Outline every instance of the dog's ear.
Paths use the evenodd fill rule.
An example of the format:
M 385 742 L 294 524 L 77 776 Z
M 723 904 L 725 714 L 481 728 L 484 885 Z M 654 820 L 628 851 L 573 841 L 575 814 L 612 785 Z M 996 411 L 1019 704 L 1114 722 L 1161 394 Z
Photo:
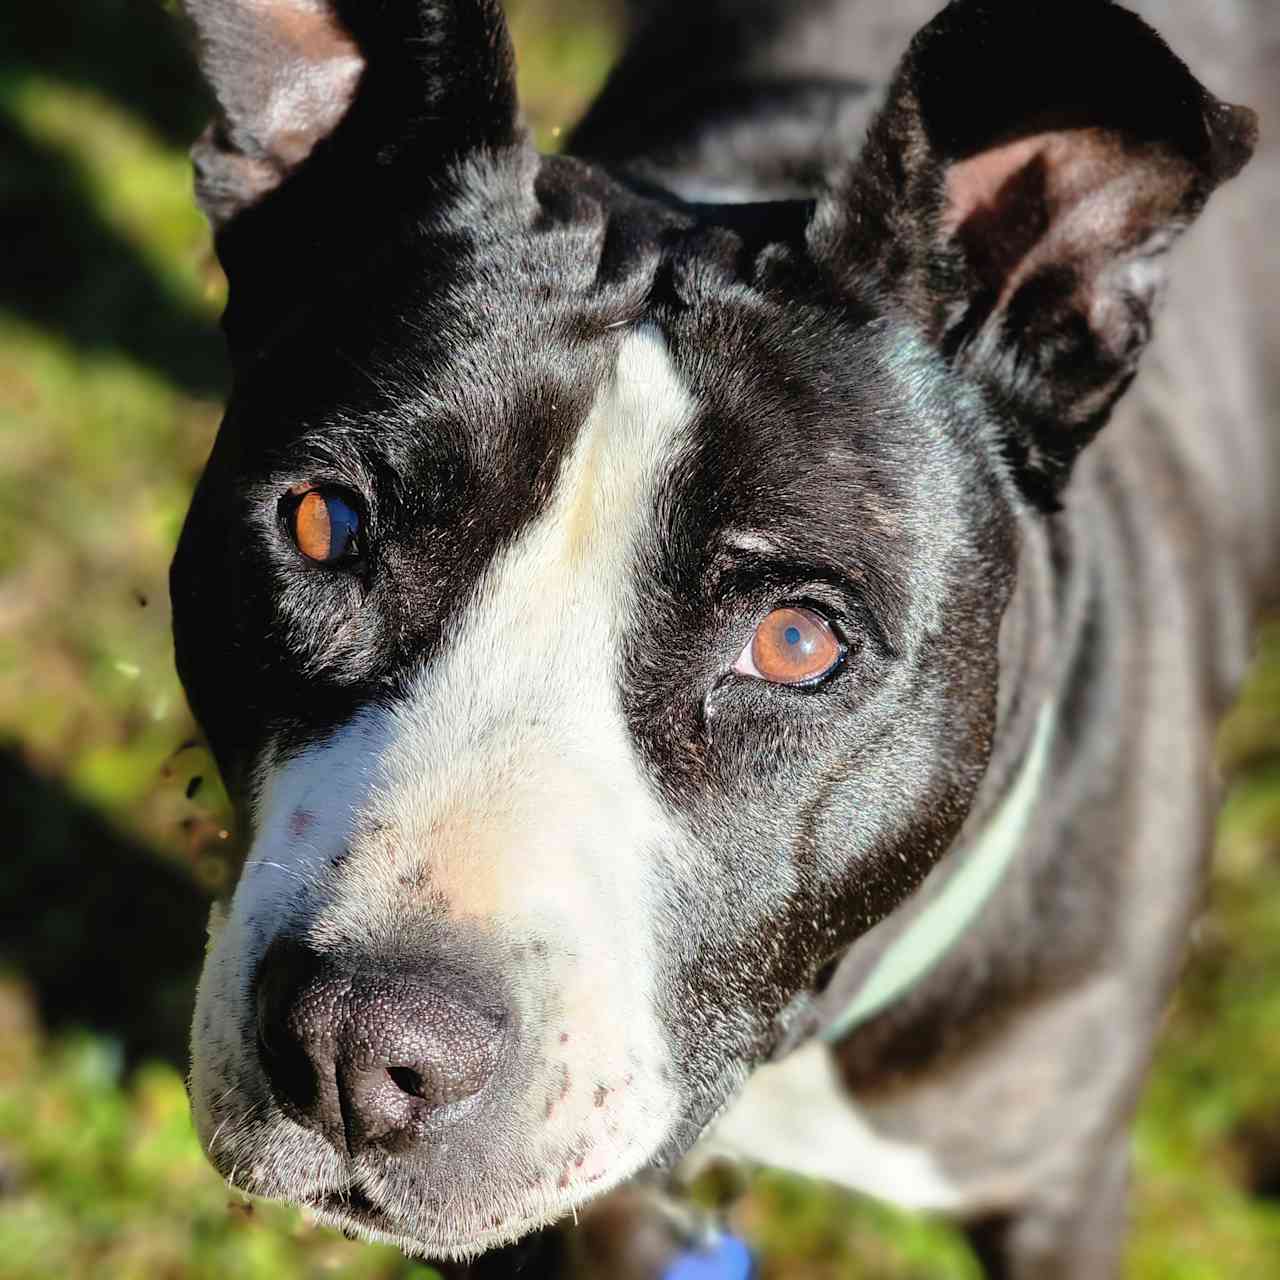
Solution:
M 900 66 L 856 166 L 820 202 L 808 232 L 811 251 L 843 277 L 863 279 L 908 308 L 935 346 L 979 381 L 1015 427 L 1007 449 L 1030 496 L 1052 508 L 1076 454 L 1101 427 L 1130 379 L 1147 340 L 1170 246 L 1198 213 L 1214 188 L 1244 167 L 1256 140 L 1256 116 L 1212 98 L 1152 30 L 1132 13 L 1106 0 L 956 0 L 916 36 Z
M 232 294 L 225 323 L 234 353 L 255 347 L 271 327 L 271 298 L 297 298 L 309 278 L 332 283 L 353 249 L 384 237 L 386 217 L 413 212 L 409 194 L 427 187 L 458 158 L 482 148 L 498 150 L 523 144 L 515 91 L 514 60 L 499 0 L 183 0 L 195 32 L 200 64 L 217 102 L 217 118 L 193 148 L 197 196 L 213 227 Z

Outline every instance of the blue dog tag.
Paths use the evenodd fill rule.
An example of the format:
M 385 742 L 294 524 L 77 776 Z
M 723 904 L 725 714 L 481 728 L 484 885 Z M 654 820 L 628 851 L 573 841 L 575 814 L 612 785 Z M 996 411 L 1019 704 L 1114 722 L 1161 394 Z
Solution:
M 722 1235 L 705 1250 L 690 1251 L 680 1255 L 663 1273 L 661 1280 L 751 1280 L 753 1273 L 753 1258 L 745 1241 L 730 1235 Z

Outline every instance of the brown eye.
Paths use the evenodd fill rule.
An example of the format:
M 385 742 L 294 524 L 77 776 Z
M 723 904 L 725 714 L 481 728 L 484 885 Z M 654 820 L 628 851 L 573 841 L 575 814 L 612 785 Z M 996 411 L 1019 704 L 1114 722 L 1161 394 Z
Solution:
M 291 529 L 294 540 L 300 551 L 310 560 L 330 564 L 351 556 L 354 551 L 360 520 L 353 507 L 336 494 L 312 488 L 304 493 L 294 509 L 291 518 Z
M 826 620 L 813 610 L 796 607 L 774 609 L 759 625 L 751 641 L 734 666 L 736 672 L 777 684 L 798 685 L 813 682 L 830 673 L 839 665 L 844 653 L 843 646 Z

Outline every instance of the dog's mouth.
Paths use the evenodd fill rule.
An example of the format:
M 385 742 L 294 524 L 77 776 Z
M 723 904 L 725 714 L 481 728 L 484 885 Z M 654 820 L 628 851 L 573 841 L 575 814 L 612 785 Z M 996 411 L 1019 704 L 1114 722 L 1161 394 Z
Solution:
M 422 1252 L 424 1244 L 414 1238 L 414 1233 L 408 1224 L 393 1217 L 375 1202 L 363 1188 L 355 1184 L 301 1199 L 296 1202 L 310 1211 L 320 1223 L 339 1230 L 350 1239 L 363 1239 L 391 1243 L 407 1251 Z M 433 1251 L 439 1257 L 451 1256 L 462 1248 L 473 1251 L 485 1243 L 468 1241 L 463 1246 L 453 1242 L 437 1241 Z
M 436 1231 L 428 1231 L 425 1235 L 412 1224 L 396 1217 L 378 1205 L 361 1186 L 354 1184 L 293 1201 L 309 1210 L 320 1224 L 337 1229 L 349 1238 L 391 1244 L 409 1254 L 441 1261 L 470 1259 L 491 1248 L 510 1244 L 562 1215 L 545 1213 L 516 1214 L 506 1217 L 493 1216 L 461 1237 L 447 1238 Z
M 340 1226 L 360 1227 L 385 1234 L 398 1234 L 398 1225 L 358 1186 L 353 1186 L 320 1194 L 302 1201 L 305 1207 Z

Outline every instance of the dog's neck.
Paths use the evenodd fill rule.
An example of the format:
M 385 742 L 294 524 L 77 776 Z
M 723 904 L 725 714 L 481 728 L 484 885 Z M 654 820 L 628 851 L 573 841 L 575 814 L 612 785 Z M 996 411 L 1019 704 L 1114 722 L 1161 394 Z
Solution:
M 907 993 L 937 965 L 965 933 L 1002 882 L 1028 832 L 1038 797 L 1045 782 L 1058 715 L 1058 702 L 1051 695 L 1041 707 L 1029 747 L 1010 788 L 1003 795 L 993 816 L 958 853 L 958 861 L 944 860 L 945 876 L 907 927 L 890 942 L 844 1008 L 820 1032 L 822 1039 L 835 1044 Z

